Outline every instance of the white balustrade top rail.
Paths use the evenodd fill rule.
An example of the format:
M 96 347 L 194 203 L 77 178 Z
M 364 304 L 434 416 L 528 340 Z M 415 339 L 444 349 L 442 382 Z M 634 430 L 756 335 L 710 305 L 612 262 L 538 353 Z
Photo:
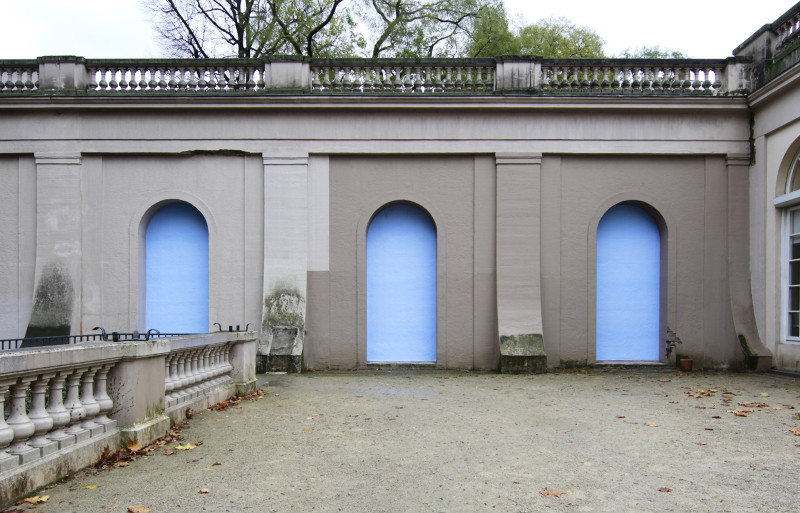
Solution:
M 468 59 L 306 59 L 299 57 L 277 57 L 266 59 L 173 59 L 101 60 L 69 57 L 43 57 L 35 61 L 0 61 L 0 93 L 35 95 L 59 95 L 59 89 L 69 90 L 69 95 L 137 96 L 242 95 L 261 96 L 286 94 L 324 96 L 352 95 L 391 96 L 481 96 L 504 95 L 555 96 L 652 95 L 693 96 L 728 96 L 745 94 L 749 87 L 750 59 L 745 57 L 711 60 L 685 59 L 544 59 L 536 57 L 508 57 Z
M 773 25 L 773 27 L 778 36 L 775 45 L 775 49 L 780 50 L 797 40 L 800 33 L 800 2 L 781 16 Z

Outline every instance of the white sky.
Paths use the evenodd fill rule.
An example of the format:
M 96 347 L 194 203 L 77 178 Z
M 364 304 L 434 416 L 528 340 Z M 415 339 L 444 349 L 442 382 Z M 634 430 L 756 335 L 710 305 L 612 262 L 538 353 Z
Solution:
M 505 0 L 509 13 L 521 15 L 527 23 L 551 16 L 564 16 L 577 24 L 592 27 L 605 39 L 607 53 L 616 54 L 625 48 L 658 45 L 680 50 L 694 58 L 723 58 L 761 26 L 773 21 L 794 5 L 794 0 L 755 0 L 632 2 L 604 2 L 600 0 L 567 0 L 559 2 L 524 0 Z M 90 58 L 144 58 L 161 56 L 148 16 L 138 0 L 0 0 L 0 59 L 26 59 L 46 55 L 78 55 Z

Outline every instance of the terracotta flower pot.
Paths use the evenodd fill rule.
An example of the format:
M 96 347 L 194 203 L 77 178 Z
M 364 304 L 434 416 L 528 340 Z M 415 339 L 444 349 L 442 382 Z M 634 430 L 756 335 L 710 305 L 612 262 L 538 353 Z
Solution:
M 693 364 L 693 360 L 691 359 L 680 359 L 679 362 L 680 367 L 681 371 L 686 372 L 688 372 L 692 371 Z

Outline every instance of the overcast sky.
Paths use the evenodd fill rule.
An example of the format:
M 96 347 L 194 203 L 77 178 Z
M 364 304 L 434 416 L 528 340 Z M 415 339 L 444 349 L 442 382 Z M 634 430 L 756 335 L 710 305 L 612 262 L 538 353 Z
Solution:
M 606 40 L 606 53 L 617 54 L 625 48 L 658 45 L 680 50 L 694 58 L 723 58 L 729 56 L 732 50 L 763 25 L 773 21 L 794 5 L 793 0 L 756 0 L 629 2 L 604 2 L 600 0 L 567 0 L 559 2 L 528 0 L 505 0 L 509 13 L 520 15 L 527 23 L 551 16 L 564 16 L 577 24 L 592 27 Z M 79 55 L 90 58 L 144 58 L 161 56 L 148 16 L 137 0 L 0 0 L 0 59 L 26 59 L 46 55 Z

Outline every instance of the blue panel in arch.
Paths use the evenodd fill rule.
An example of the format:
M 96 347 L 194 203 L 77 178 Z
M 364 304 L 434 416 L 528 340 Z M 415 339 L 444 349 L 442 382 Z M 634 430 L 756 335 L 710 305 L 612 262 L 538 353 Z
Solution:
M 436 248 L 436 229 L 428 214 L 414 206 L 401 204 L 387 207 L 374 217 L 368 229 L 367 238 L 367 360 L 371 362 L 436 362 L 437 323 Z
M 655 220 L 644 210 L 635 206 L 622 204 L 608 210 L 599 223 L 597 230 L 597 298 L 596 357 L 597 361 L 659 361 L 660 335 L 660 233 Z
M 163 207 L 152 218 L 146 231 L 146 327 L 170 333 L 208 333 L 209 289 L 208 227 L 202 215 L 195 207 L 185 203 L 175 203 Z

